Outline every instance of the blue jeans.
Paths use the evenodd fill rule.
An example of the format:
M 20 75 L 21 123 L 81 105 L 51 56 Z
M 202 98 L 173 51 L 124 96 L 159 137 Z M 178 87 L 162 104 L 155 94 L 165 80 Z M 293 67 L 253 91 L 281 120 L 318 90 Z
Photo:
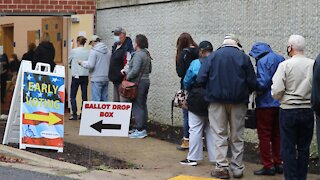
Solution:
M 147 99 L 150 83 L 149 79 L 141 79 L 138 86 L 138 93 L 137 97 L 133 100 L 132 105 L 132 112 L 135 119 L 135 122 L 137 130 L 141 131 L 146 129 L 146 123 L 148 119 Z
M 184 109 L 183 110 L 183 135 L 185 138 L 189 138 L 189 130 L 188 115 L 188 110 Z
M 320 159 L 320 116 L 317 115 L 316 122 L 316 131 L 317 135 L 316 133 L 317 137 L 317 141 L 318 149 L 318 155 Z
M 109 81 L 103 81 L 99 82 L 91 82 L 91 101 L 102 101 L 107 102 L 108 100 L 108 87 Z
M 281 152 L 282 158 L 284 162 L 284 168 L 285 180 L 306 180 L 307 178 L 308 167 L 309 155 L 310 146 L 312 138 L 314 125 L 314 115 L 312 109 L 299 109 L 280 109 L 280 122 L 281 144 Z
M 85 101 L 87 101 L 87 94 L 88 80 L 88 76 L 81 76 L 78 78 L 72 77 L 71 87 L 70 100 L 71 100 L 72 112 L 73 117 L 77 118 L 77 107 L 76 98 L 79 86 L 81 87 L 82 98 L 82 102 Z

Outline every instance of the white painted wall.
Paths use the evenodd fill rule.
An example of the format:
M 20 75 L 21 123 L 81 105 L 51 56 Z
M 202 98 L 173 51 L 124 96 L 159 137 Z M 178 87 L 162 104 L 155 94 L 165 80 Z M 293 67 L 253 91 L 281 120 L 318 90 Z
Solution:
M 287 0 L 267 0 L 265 1 L 257 0 L 188 0 L 188 1 L 174 2 L 100 10 L 97 13 L 97 33 L 105 39 L 110 48 L 113 40 L 112 30 L 119 25 L 127 29 L 128 34 L 132 37 L 139 33 L 145 34 L 149 39 L 151 55 L 154 57 L 153 66 L 153 71 L 151 77 L 151 86 L 148 100 L 149 114 L 151 119 L 163 123 L 171 123 L 170 117 L 171 101 L 174 94 L 179 88 L 179 79 L 176 74 L 175 69 L 175 46 L 178 36 L 183 32 L 190 32 L 197 42 L 204 40 L 210 40 L 216 49 L 220 46 L 226 33 L 234 33 L 238 34 L 246 52 L 250 50 L 254 42 L 261 41 L 265 41 L 269 43 L 275 51 L 286 56 L 286 45 L 288 37 L 292 34 L 300 34 L 306 37 L 307 43 L 306 55 L 314 59 L 320 52 L 320 36 L 319 32 L 320 26 L 320 0 L 310 0 L 306 1 L 302 0 L 291 1 Z M 177 109 L 175 113 L 177 124 L 181 124 L 182 118 L 177 116 L 181 114 Z

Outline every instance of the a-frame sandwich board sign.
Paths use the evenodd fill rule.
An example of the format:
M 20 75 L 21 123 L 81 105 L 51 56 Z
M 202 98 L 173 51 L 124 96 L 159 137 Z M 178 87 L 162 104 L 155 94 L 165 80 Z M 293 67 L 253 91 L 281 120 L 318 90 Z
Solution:
M 53 72 L 50 71 L 50 65 L 43 63 L 37 63 L 36 67 L 33 71 L 31 62 L 23 60 L 19 70 L 11 104 L 3 141 L 3 144 L 14 143 L 19 143 L 19 149 L 25 149 L 28 147 L 33 148 L 52 149 L 63 153 L 64 124 L 64 120 L 65 76 L 65 70 L 64 66 L 56 65 Z

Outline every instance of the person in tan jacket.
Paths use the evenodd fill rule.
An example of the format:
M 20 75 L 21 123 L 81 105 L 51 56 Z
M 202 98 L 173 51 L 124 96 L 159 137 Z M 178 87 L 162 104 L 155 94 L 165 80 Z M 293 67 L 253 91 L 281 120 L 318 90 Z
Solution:
M 305 45 L 305 38 L 299 35 L 291 35 L 288 41 L 287 52 L 289 57 L 291 57 L 280 64 L 273 78 L 272 93 L 273 98 L 280 100 L 280 122 L 281 144 L 281 155 L 284 162 L 284 169 L 285 179 L 288 180 L 294 179 L 305 180 L 307 177 L 309 154 L 309 149 L 312 138 L 314 125 L 314 115 L 311 106 L 311 94 L 313 70 L 314 60 L 305 57 L 304 53 Z

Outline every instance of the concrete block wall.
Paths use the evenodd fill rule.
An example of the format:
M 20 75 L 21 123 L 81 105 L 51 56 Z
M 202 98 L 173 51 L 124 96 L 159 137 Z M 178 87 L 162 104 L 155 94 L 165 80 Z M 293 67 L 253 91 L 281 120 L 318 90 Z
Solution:
M 226 33 L 233 33 L 238 34 L 247 54 L 254 42 L 263 41 L 268 42 L 275 51 L 282 55 L 286 56 L 287 39 L 292 34 L 300 34 L 306 37 L 307 43 L 306 55 L 311 58 L 315 58 L 320 52 L 320 36 L 319 32 L 320 26 L 320 0 L 298 0 L 294 1 L 286 0 L 269 0 L 265 1 L 255 0 L 188 0 L 186 1 L 180 1 L 164 3 L 132 6 L 117 8 L 110 6 L 106 9 L 98 9 L 97 14 L 97 33 L 102 36 L 110 48 L 113 42 L 112 30 L 119 25 L 127 29 L 128 35 L 134 38 L 135 35 L 140 33 L 144 34 L 149 38 L 150 50 L 153 59 L 153 71 L 151 77 L 151 86 L 148 99 L 149 114 L 151 119 L 163 123 L 170 124 L 171 101 L 175 93 L 179 88 L 179 79 L 176 74 L 175 67 L 176 40 L 182 32 L 189 32 L 198 43 L 203 40 L 207 40 L 211 41 L 214 47 L 218 48 L 221 44 Z M 180 125 L 182 124 L 181 110 L 175 109 L 175 124 Z
M 94 0 L 0 0 L 0 13 L 55 13 L 66 13 L 87 14 L 95 14 L 96 10 L 96 1 Z

